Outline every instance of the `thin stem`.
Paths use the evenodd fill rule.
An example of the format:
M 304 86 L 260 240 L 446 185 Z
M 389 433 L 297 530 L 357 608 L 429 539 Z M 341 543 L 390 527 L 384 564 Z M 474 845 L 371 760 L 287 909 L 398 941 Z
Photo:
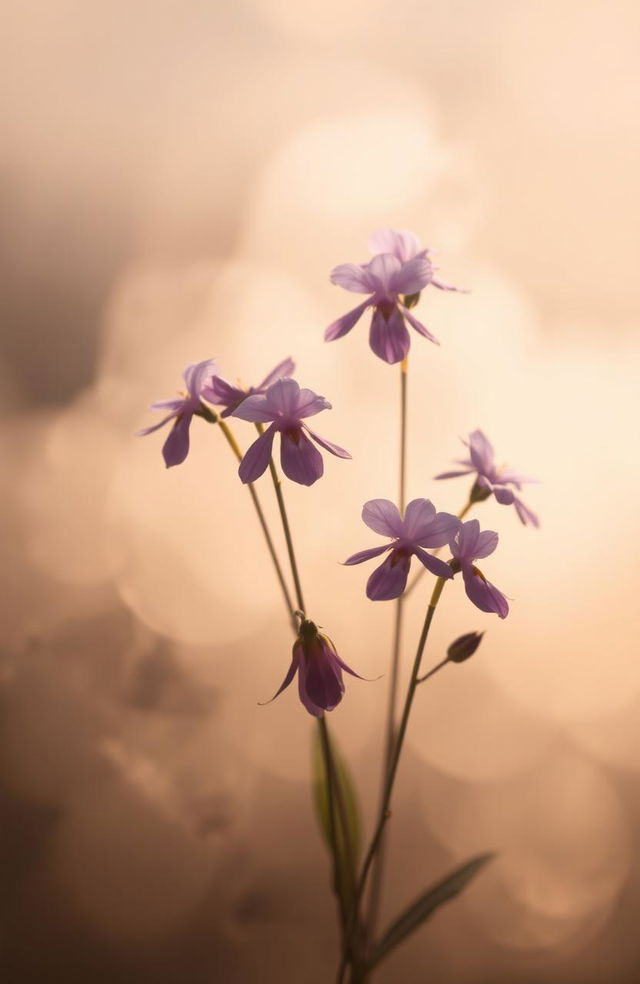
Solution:
M 323 714 L 318 720 L 318 724 L 327 783 L 327 805 L 329 820 L 329 835 L 333 865 L 333 888 L 338 900 L 342 933 L 344 939 L 348 915 L 346 901 L 340 886 L 340 882 L 342 874 L 339 861 L 339 850 L 336 826 L 336 820 L 334 796 L 334 783 L 333 760 L 326 721 Z
M 402 635 L 404 600 L 402 594 L 396 601 L 388 699 L 385 731 L 386 737 L 381 787 L 384 791 L 392 757 L 396 730 L 396 709 Z M 401 515 L 404 515 L 406 500 L 407 441 L 407 403 L 408 361 L 406 357 L 400 364 L 400 438 L 398 507 Z M 373 870 L 368 913 L 365 923 L 368 935 L 373 936 L 375 932 L 381 900 L 383 879 L 386 857 L 386 838 L 382 837 Z
M 254 484 L 250 483 L 247 486 L 255 508 L 258 518 L 276 574 L 294 630 L 297 631 L 297 625 L 294 613 L 294 607 L 275 548 Z M 233 433 L 224 419 L 218 417 L 218 424 L 226 440 L 239 462 L 243 455 Z
M 399 762 L 412 705 L 418 683 L 420 667 L 432 620 L 445 583 L 445 578 L 438 578 L 435 585 L 427 610 L 415 657 L 402 715 L 386 781 L 377 823 L 357 884 L 346 937 L 342 961 L 337 978 L 338 984 L 342 984 L 348 963 L 351 944 L 357 922 L 358 909 L 366 886 L 368 874 L 380 842 L 387 821 L 391 815 L 389 809 Z
M 449 658 L 447 655 L 442 661 L 425 674 L 417 679 L 417 684 L 421 684 L 437 673 L 441 669 L 450 662 Z
M 420 581 L 427 569 L 421 566 L 419 570 L 407 587 L 402 597 L 405 599 L 410 595 Z M 468 513 L 474 504 L 474 500 L 470 497 L 466 504 L 457 515 L 458 519 L 462 520 Z M 441 547 L 433 551 L 432 556 L 437 556 L 443 548 Z

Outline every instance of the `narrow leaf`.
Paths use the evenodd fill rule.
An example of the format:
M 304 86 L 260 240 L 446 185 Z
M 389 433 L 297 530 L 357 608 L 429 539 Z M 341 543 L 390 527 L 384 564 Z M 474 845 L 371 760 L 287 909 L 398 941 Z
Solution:
M 342 798 L 351 854 L 354 864 L 357 862 L 360 845 L 360 820 L 356 789 L 345 762 L 332 739 L 331 747 L 336 773 L 336 778 Z M 316 813 L 324 838 L 331 850 L 331 826 L 329 816 L 328 779 L 326 772 L 319 729 L 315 729 L 313 741 L 313 796 Z M 345 857 L 345 846 L 340 819 L 336 804 L 336 829 L 340 856 Z
M 389 927 L 374 948 L 368 966 L 370 970 L 433 914 L 442 904 L 455 898 L 495 855 L 486 853 L 470 860 L 437 883 L 416 899 Z

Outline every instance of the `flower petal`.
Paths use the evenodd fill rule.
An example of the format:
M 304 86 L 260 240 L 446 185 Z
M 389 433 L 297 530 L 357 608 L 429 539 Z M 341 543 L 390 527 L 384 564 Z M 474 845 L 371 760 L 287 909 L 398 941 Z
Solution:
M 303 419 L 314 415 L 326 409 L 331 409 L 332 405 L 323 397 L 318 395 L 309 389 L 304 388 L 299 391 L 297 406 L 295 413 L 296 419 Z
M 332 323 L 325 331 L 324 337 L 325 341 L 331 341 L 343 336 L 353 328 L 371 302 L 367 300 L 355 308 Z
M 400 554 L 397 550 L 393 550 L 389 556 L 371 575 L 368 580 L 366 590 L 367 597 L 371 600 L 391 600 L 401 596 L 405 588 L 410 567 L 410 555 Z
M 310 486 L 322 476 L 324 468 L 322 456 L 302 430 L 301 428 L 294 432 L 282 431 L 281 436 L 281 463 L 283 471 L 291 480 L 306 486 Z
M 406 356 L 410 347 L 410 341 L 409 334 L 398 308 L 394 305 L 387 320 L 380 308 L 376 308 L 371 323 L 369 341 L 372 351 L 380 358 L 390 364 L 401 362 Z
M 273 419 L 278 416 L 297 418 L 301 391 L 299 385 L 296 380 L 289 378 L 281 378 L 272 384 L 267 390 L 264 397 L 268 409 Z M 304 391 L 308 394 L 312 391 Z M 311 394 L 314 398 L 316 394 Z
M 313 440 L 326 450 L 334 455 L 344 459 L 352 459 L 351 454 L 347 451 L 339 446 L 322 438 L 310 429 L 307 425 L 303 425 Z
M 437 480 L 453 478 L 458 477 L 472 473 L 476 469 L 465 469 L 465 470 L 445 472 L 439 474 L 434 477 L 436 481 Z
M 441 290 L 445 291 L 465 293 L 470 293 L 467 289 L 460 288 L 450 285 L 444 283 L 438 279 L 432 279 L 431 284 L 435 287 Z
M 187 366 L 183 373 L 183 376 L 187 390 L 192 399 L 199 399 L 204 385 L 208 378 L 215 376 L 217 372 L 215 360 L 208 359 L 201 362 Z
M 272 698 L 264 702 L 259 702 L 259 706 L 265 706 L 277 698 L 291 683 L 299 666 L 299 656 L 295 654 L 298 645 L 294 643 L 292 661 L 285 677 L 282 683 Z
M 328 711 L 333 710 L 341 700 L 345 689 L 339 664 L 334 655 L 323 646 L 322 641 L 318 638 L 315 643 L 310 645 L 308 651 L 302 658 L 301 663 L 305 670 L 301 683 L 304 688 L 305 694 L 310 704 Z M 308 709 L 307 703 L 303 701 Z
M 263 390 L 267 389 L 271 384 L 282 378 L 291 377 L 295 371 L 296 363 L 289 357 L 278 364 L 264 379 L 259 385 L 258 389 Z
M 478 472 L 482 474 L 487 475 L 493 470 L 495 453 L 492 445 L 481 430 L 477 429 L 469 435 L 469 441 L 470 457 L 473 465 Z
M 363 522 L 372 530 L 382 535 L 396 538 L 401 536 L 403 531 L 403 522 L 397 507 L 391 500 L 381 499 L 374 499 L 366 502 L 363 507 L 362 514 Z
M 436 576 L 448 579 L 452 578 L 453 574 L 449 565 L 440 559 L 428 553 L 420 547 L 414 548 L 415 554 L 421 562 L 423 566 Z
M 333 269 L 330 275 L 330 279 L 333 284 L 340 286 L 349 291 L 361 293 L 372 293 L 375 289 L 370 273 L 368 264 L 363 265 L 352 263 L 348 263 L 339 265 Z
M 479 609 L 485 612 L 498 614 L 500 618 L 505 618 L 509 611 L 509 605 L 505 596 L 492 584 L 483 578 L 480 574 L 476 574 L 470 569 L 463 569 L 463 577 L 467 596 Z
M 480 532 L 480 525 L 478 520 L 474 519 L 460 524 L 458 529 L 451 538 L 450 545 L 454 557 L 464 564 L 466 562 L 471 563 L 476 556 L 476 549 Z
M 192 418 L 192 413 L 185 413 L 177 419 L 163 446 L 162 452 L 167 468 L 177 465 L 183 462 L 188 454 L 190 441 L 189 440 L 189 429 Z
M 241 481 L 245 484 L 256 481 L 264 472 L 268 466 L 272 451 L 273 442 L 277 428 L 272 424 L 264 433 L 257 438 L 245 453 L 240 463 L 238 471 Z
M 473 557 L 477 559 L 485 558 L 495 551 L 498 544 L 499 537 L 497 532 L 487 530 L 480 532 L 477 539 L 477 543 Z
M 412 327 L 420 334 L 435 344 L 440 345 L 439 341 L 405 306 L 399 305 L 400 310 Z
M 374 256 L 367 266 L 371 285 L 376 294 L 382 297 L 390 298 L 392 293 L 391 282 L 394 276 L 402 267 L 402 262 L 394 255 L 387 253 L 383 253 Z
M 421 251 L 421 245 L 416 235 L 409 230 L 388 228 L 382 228 L 373 233 L 369 239 L 368 246 L 372 254 L 389 253 L 394 255 L 403 263 L 411 259 Z
M 356 565 L 378 556 L 390 549 L 392 545 L 390 544 L 384 544 L 381 546 L 370 548 L 360 551 L 352 555 L 343 562 L 344 565 L 349 566 Z
M 145 436 L 156 431 L 166 425 L 169 421 L 174 419 L 179 414 L 175 413 L 171 413 L 160 421 L 160 422 L 140 430 L 136 432 L 135 436 Z
M 537 515 L 524 504 L 521 499 L 515 496 L 514 503 L 517 514 L 523 524 L 526 525 L 529 523 L 538 529 L 540 525 Z
M 233 409 L 232 414 L 236 418 L 251 422 L 259 422 L 264 423 L 273 421 L 275 416 L 264 395 L 256 394 L 245 398 Z
M 421 547 L 437 548 L 442 547 L 449 543 L 451 539 L 461 524 L 460 519 L 455 515 L 444 512 L 440 512 L 435 515 L 428 528 L 422 536 L 416 536 L 416 541 Z
M 404 263 L 391 277 L 388 288 L 395 294 L 401 294 L 408 295 L 418 293 L 429 284 L 433 273 L 433 267 L 427 255 L 423 253 Z
M 496 499 L 500 504 L 510 505 L 514 503 L 515 495 L 512 490 L 500 485 L 494 485 L 493 492 Z
M 412 541 L 419 542 L 429 528 L 435 516 L 436 512 L 435 508 L 430 500 L 423 498 L 419 498 L 411 501 L 406 507 L 402 524 L 402 536 L 408 540 Z

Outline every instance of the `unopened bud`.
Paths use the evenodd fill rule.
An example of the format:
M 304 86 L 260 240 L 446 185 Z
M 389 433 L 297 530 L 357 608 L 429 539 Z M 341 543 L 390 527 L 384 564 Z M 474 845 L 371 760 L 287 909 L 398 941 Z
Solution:
M 457 663 L 463 662 L 472 656 L 480 645 L 484 633 L 470 632 L 459 637 L 450 645 L 447 651 L 448 660 Z

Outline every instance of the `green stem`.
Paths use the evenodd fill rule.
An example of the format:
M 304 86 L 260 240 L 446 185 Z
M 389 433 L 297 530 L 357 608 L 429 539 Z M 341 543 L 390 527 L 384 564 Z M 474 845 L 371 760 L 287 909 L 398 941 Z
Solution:
M 426 572 L 426 568 L 421 565 L 419 570 L 407 587 L 402 597 L 405 599 L 410 595 Z M 474 504 L 474 500 L 470 497 L 466 504 L 457 515 L 458 519 L 462 520 L 468 513 Z M 437 556 L 443 548 L 437 548 L 432 555 Z
M 377 823 L 358 881 L 347 930 L 342 960 L 337 979 L 338 984 L 342 984 L 349 960 L 352 942 L 357 922 L 359 906 L 366 886 L 368 874 L 378 848 L 387 821 L 391 815 L 389 809 L 399 762 L 412 705 L 418 683 L 420 667 L 432 620 L 445 583 L 445 578 L 438 578 L 435 585 L 427 610 L 415 657 L 402 715 L 386 781 Z
M 402 635 L 404 597 L 402 595 L 396 600 L 392 653 L 385 733 L 386 737 L 381 788 L 384 790 L 391 763 L 396 731 L 396 709 Z M 399 496 L 398 507 L 401 515 L 404 515 L 406 499 L 407 433 L 407 401 L 408 361 L 406 357 L 400 365 L 400 445 L 399 468 Z M 365 923 L 367 936 L 372 937 L 375 933 L 381 901 L 386 857 L 386 839 L 383 835 L 375 860 L 372 876 L 368 913 Z
M 294 613 L 295 609 L 283 573 L 256 490 L 253 484 L 249 483 L 247 487 L 253 502 L 266 543 L 292 624 L 295 633 L 297 631 L 297 625 Z M 224 419 L 218 417 L 218 424 L 226 440 L 239 462 L 243 455 L 233 433 Z

